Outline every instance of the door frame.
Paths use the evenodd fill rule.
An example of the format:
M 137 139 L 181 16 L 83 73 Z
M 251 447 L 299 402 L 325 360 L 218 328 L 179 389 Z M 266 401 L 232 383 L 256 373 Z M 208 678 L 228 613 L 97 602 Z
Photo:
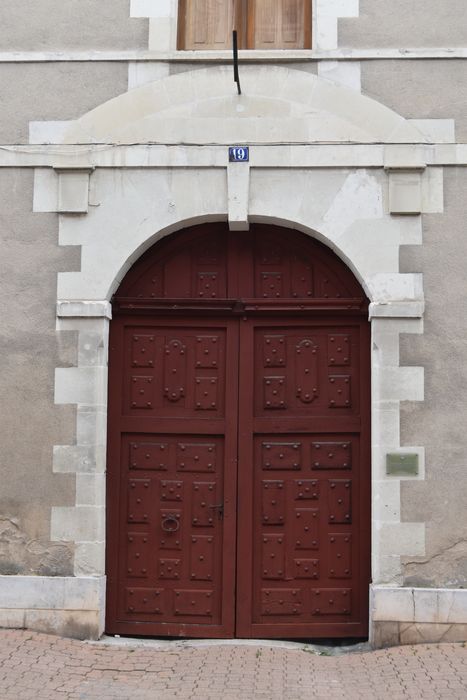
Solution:
M 218 323 L 226 324 L 233 323 L 235 317 L 244 319 L 266 317 L 265 323 L 276 323 L 280 318 L 289 320 L 295 315 L 299 324 L 316 323 L 338 323 L 348 325 L 353 322 L 366 329 L 360 348 L 361 405 L 368 408 L 363 412 L 362 459 L 367 477 L 360 482 L 367 489 L 362 495 L 362 502 L 370 503 L 370 425 L 370 384 L 369 377 L 370 367 L 369 354 L 370 350 L 369 335 L 370 323 L 362 318 L 366 315 L 366 304 L 353 303 L 319 303 L 311 306 L 305 302 L 307 309 L 303 308 L 302 302 L 293 304 L 285 304 L 280 300 L 271 304 L 249 300 L 226 308 L 225 304 L 218 308 L 214 308 L 211 303 L 205 313 L 190 300 L 186 305 L 178 303 L 176 311 L 170 310 L 170 314 L 184 314 L 176 318 L 168 314 L 169 308 L 173 303 L 169 300 L 164 312 L 158 302 L 154 305 L 147 305 L 144 311 L 129 299 L 125 302 L 125 293 L 123 303 L 116 306 L 116 318 L 112 325 L 110 352 L 111 357 L 114 349 L 112 344 L 119 318 L 131 317 L 131 324 L 147 319 L 147 314 L 151 313 L 155 323 L 164 325 L 171 324 L 180 324 L 198 326 L 207 321 L 207 313 L 212 318 L 219 318 Z M 365 570 L 361 578 L 370 582 L 371 549 L 370 544 L 370 506 L 367 510 L 366 526 L 360 534 L 359 542 L 367 555 L 359 557 L 361 564 Z M 115 403 L 112 392 L 122 374 L 122 366 L 111 362 L 109 382 L 109 422 L 115 419 Z M 108 484 L 109 507 L 108 524 L 112 523 L 107 532 L 112 532 L 117 521 L 120 508 L 115 509 L 115 494 L 118 485 L 109 475 Z M 107 565 L 111 580 L 115 578 L 113 564 L 116 558 L 115 545 L 108 547 Z M 115 620 L 115 596 L 111 592 L 108 597 L 108 611 L 109 619 Z M 362 619 L 368 619 L 368 594 L 366 590 L 360 600 L 361 610 L 365 612 Z M 109 431 L 108 453 L 109 465 L 113 464 L 113 452 L 115 445 L 111 431 Z M 243 617 L 240 627 L 243 636 L 251 636 L 254 625 L 247 625 Z M 233 258 L 227 258 L 231 270 L 240 251 L 236 242 L 232 249 L 234 253 Z M 245 558 L 251 556 L 247 545 L 238 546 L 238 555 Z M 363 622 L 351 636 L 365 636 L 367 627 Z M 248 498 L 249 491 L 247 483 L 239 491 L 240 497 Z M 212 630 L 211 636 L 231 636 L 224 630 Z M 244 597 L 244 578 L 238 575 L 238 587 Z M 145 256 L 143 269 L 147 269 L 150 256 Z M 244 512 L 251 512 L 251 508 L 246 501 Z M 185 634 L 178 626 L 174 634 Z M 195 626 L 190 625 L 190 631 L 195 637 Z M 251 380 L 243 382 L 243 386 L 251 386 Z M 239 442 L 242 446 L 245 442 L 239 434 Z M 238 369 L 231 365 L 231 372 L 236 373 Z M 344 624 L 345 634 L 349 636 L 347 632 L 348 625 Z M 238 385 L 238 373 L 233 381 Z M 284 636 L 290 636 L 290 632 L 284 630 Z M 249 368 L 250 374 L 254 369 L 250 363 Z M 237 543 L 244 542 L 240 535 Z M 234 475 L 228 474 L 237 478 L 237 469 Z M 126 625 L 127 633 L 132 633 Z M 335 636 L 340 636 L 337 628 Z M 238 276 L 231 276 L 238 281 Z M 191 309 L 191 316 L 186 315 Z M 251 463 L 251 458 L 244 463 Z M 326 635 L 329 636 L 328 625 Z M 345 268 L 341 260 L 340 265 Z M 241 571 L 237 565 L 237 572 Z M 207 627 L 203 625 L 203 632 Z
M 399 585 L 401 573 L 400 537 L 407 538 L 409 550 L 417 555 L 424 546 L 424 523 L 401 522 L 400 508 L 401 486 L 404 480 L 421 481 L 425 479 L 424 446 L 401 445 L 399 426 L 401 416 L 400 401 L 423 401 L 423 370 L 418 367 L 401 367 L 397 350 L 401 334 L 423 335 L 423 297 L 401 301 L 392 288 L 383 294 L 373 283 L 377 268 L 362 268 L 360 257 L 345 254 L 331 236 L 317 233 L 310 228 L 297 222 L 290 216 L 284 234 L 291 228 L 326 243 L 356 275 L 370 299 L 369 316 L 371 339 L 372 485 L 372 538 L 370 595 L 379 597 L 370 607 L 370 640 L 377 636 L 381 618 L 378 606 L 390 597 L 389 591 L 402 590 Z M 96 299 L 91 288 L 87 295 L 79 295 L 74 301 L 57 299 L 57 328 L 59 332 L 75 332 L 80 348 L 86 348 L 90 341 L 96 350 L 90 365 L 87 352 L 79 356 L 77 367 L 57 369 L 55 381 L 56 404 L 74 404 L 76 408 L 76 437 L 68 444 L 57 445 L 54 449 L 54 471 L 72 473 L 76 479 L 76 501 L 67 507 L 57 506 L 52 509 L 52 530 L 54 538 L 64 537 L 75 542 L 74 576 L 69 583 L 87 592 L 94 618 L 90 634 L 98 636 L 104 632 L 106 585 L 105 554 L 106 546 L 105 523 L 106 504 L 105 493 L 107 401 L 108 386 L 107 357 L 109 328 L 112 317 L 112 303 L 105 297 Z M 419 461 L 419 474 L 413 477 L 386 476 L 386 454 L 390 452 L 416 455 Z M 123 267 L 112 262 L 113 282 L 108 291 L 109 299 L 133 261 L 156 242 L 171 232 L 156 228 L 142 249 L 136 247 Z M 171 231 L 182 231 L 188 222 L 179 222 Z M 402 282 L 401 275 L 395 274 L 395 282 Z M 260 221 L 269 223 L 266 215 Z M 368 247 L 369 261 L 372 248 Z M 90 495 L 89 483 L 93 484 Z

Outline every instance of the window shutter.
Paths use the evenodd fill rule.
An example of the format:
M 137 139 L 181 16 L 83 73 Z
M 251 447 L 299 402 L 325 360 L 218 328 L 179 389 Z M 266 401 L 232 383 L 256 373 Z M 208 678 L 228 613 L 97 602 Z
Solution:
M 232 30 L 237 29 L 239 33 L 239 48 L 262 49 L 299 49 L 311 47 L 311 0 L 179 0 L 179 36 L 178 45 L 180 49 L 193 50 L 224 50 L 232 48 Z
M 180 17 L 179 46 L 187 50 L 224 50 L 232 46 L 232 31 L 234 27 L 234 0 L 184 0 Z
M 311 23 L 310 12 L 310 0 L 251 0 L 249 11 L 249 47 L 257 49 L 295 49 L 308 48 L 310 44 Z

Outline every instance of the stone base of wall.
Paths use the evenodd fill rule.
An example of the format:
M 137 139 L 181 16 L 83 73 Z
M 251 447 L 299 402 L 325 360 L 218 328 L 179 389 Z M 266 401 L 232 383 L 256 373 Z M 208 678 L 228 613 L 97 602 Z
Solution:
M 405 644 L 452 642 L 467 642 L 467 590 L 455 589 L 395 588 L 397 587 L 372 586 L 370 593 L 370 641 L 374 649 Z
M 105 629 L 105 576 L 81 577 L 0 576 L 0 627 L 28 629 L 79 639 L 99 639 Z M 467 641 L 467 589 L 441 589 L 401 588 L 385 586 L 370 586 L 370 642 L 374 648 L 408 644 Z
M 0 628 L 26 629 L 81 640 L 98 640 L 102 634 L 99 622 L 99 613 L 95 611 L 47 610 L 34 610 L 22 609 L 16 610 L 0 609 Z
M 417 623 L 412 624 L 404 623 L 379 621 L 373 623 L 371 639 L 372 647 L 376 649 L 402 645 L 414 644 L 463 642 L 467 641 L 467 624 L 451 624 Z
M 24 576 L 0 576 L 0 627 L 27 629 L 79 639 L 99 639 L 104 632 L 105 616 L 105 577 L 46 577 Z

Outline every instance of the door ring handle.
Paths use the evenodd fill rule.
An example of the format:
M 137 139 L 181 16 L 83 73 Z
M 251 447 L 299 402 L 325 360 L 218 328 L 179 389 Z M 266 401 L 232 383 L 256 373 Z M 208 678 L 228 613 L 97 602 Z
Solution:
M 176 533 L 180 528 L 180 523 L 178 518 L 174 515 L 168 515 L 163 517 L 161 525 L 164 532 L 171 532 Z M 170 524 L 174 524 L 171 526 Z

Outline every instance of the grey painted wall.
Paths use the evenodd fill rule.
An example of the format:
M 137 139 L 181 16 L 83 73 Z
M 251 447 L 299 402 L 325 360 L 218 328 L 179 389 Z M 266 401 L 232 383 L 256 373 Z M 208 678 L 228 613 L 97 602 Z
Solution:
M 53 405 L 54 368 L 76 365 L 76 340 L 72 334 L 55 333 L 56 272 L 79 268 L 79 249 L 57 247 L 57 215 L 32 213 L 32 171 L 0 170 L 1 310 L 0 346 L 2 358 L 0 373 L 0 483 L 8 485 L 0 499 L 0 573 L 71 574 L 73 546 L 49 542 L 51 505 L 75 505 L 73 477 L 52 474 L 52 445 L 74 443 L 74 408 Z M 464 332 L 467 246 L 465 233 L 466 169 L 446 169 L 446 214 L 424 217 L 424 247 L 404 247 L 401 260 L 402 271 L 423 271 L 427 299 L 426 334 L 402 339 L 402 364 L 426 366 L 426 403 L 403 406 L 402 442 L 427 446 L 427 482 L 404 483 L 402 493 L 403 516 L 406 521 L 427 520 L 427 557 L 405 562 L 406 583 L 421 585 L 467 585 L 467 446 L 466 439 L 467 413 L 467 340 Z M 0 64 L 0 143 L 27 143 L 29 121 L 72 119 L 127 90 L 128 66 L 124 63 L 62 63 Z M 148 21 L 129 19 L 129 0 L 2 0 L 0 7 L 0 50 L 127 49 L 147 47 Z M 467 142 L 467 62 L 458 60 L 365 61 L 361 63 L 363 92 L 409 118 L 455 118 L 458 141 Z M 463 0 L 393 0 L 360 0 L 360 18 L 339 20 L 340 46 L 360 47 L 467 46 L 467 3 Z M 173 63 L 171 74 L 203 66 L 197 64 Z M 296 68 L 316 72 L 316 63 L 291 64 Z
M 426 586 L 467 586 L 467 332 L 466 312 L 467 296 L 466 266 L 467 256 L 466 213 L 467 171 L 463 168 L 445 168 L 445 214 L 424 216 L 424 246 L 403 246 L 401 258 L 402 271 L 423 271 L 426 300 L 425 332 L 423 336 L 409 335 L 403 337 L 401 345 L 401 365 L 425 365 L 425 403 L 407 403 L 403 408 L 401 426 L 403 444 L 421 444 L 426 446 L 426 482 L 403 483 L 402 495 L 403 519 L 410 521 L 427 521 L 427 557 L 407 560 L 405 567 L 405 583 Z
M 393 48 L 402 47 L 406 48 L 425 47 L 467 46 L 467 3 L 463 0 L 390 0 L 359 0 L 359 17 L 339 20 L 339 46 L 378 48 L 389 47 Z
M 32 63 L 20 64 L 8 63 L 0 64 L 0 93 L 1 97 L 0 118 L 0 143 L 29 143 L 29 121 L 74 119 L 105 101 L 125 92 L 128 87 L 128 68 L 126 63 L 99 63 Z
M 72 547 L 65 544 L 50 544 L 50 506 L 74 504 L 74 479 L 68 476 L 52 474 L 52 446 L 63 441 L 73 442 L 75 420 L 73 408 L 54 406 L 54 367 L 74 363 L 73 337 L 61 338 L 59 348 L 55 326 L 56 276 L 58 270 L 73 270 L 80 267 L 79 248 L 59 248 L 57 243 L 58 223 L 56 214 L 32 214 L 33 170 L 0 169 L 0 233 L 1 239 L 0 278 L 1 282 L 0 377 L 0 574 L 37 573 L 47 575 L 72 574 Z
M 463 143 L 467 142 L 467 61 L 451 59 L 446 60 L 362 61 L 362 89 L 365 94 L 383 103 L 405 117 L 418 119 L 443 118 L 456 120 L 456 140 Z
M 23 50 L 50 51 L 62 49 L 114 49 L 148 48 L 148 19 L 130 19 L 130 0 L 2 0 L 0 7 L 0 50 Z

